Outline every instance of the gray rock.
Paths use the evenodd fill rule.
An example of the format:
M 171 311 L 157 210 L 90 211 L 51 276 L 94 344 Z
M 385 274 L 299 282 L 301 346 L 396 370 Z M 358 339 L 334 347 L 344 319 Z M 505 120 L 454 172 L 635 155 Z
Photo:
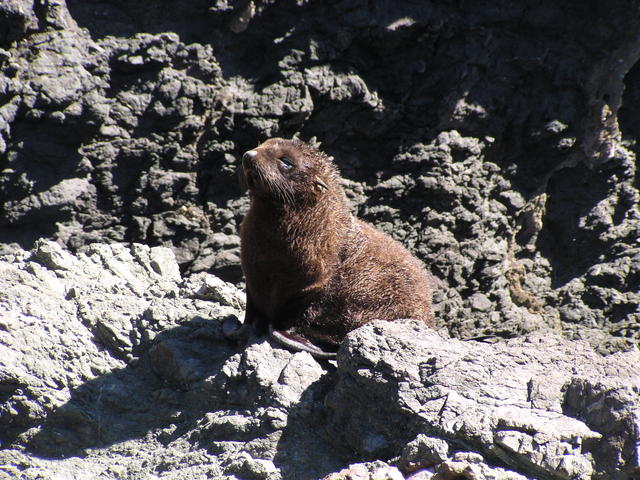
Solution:
M 336 473 L 326 476 L 322 480 L 401 480 L 405 479 L 398 469 L 381 461 L 354 464 Z
M 175 256 L 171 250 L 159 247 L 154 247 L 149 251 L 150 260 L 150 264 L 154 271 L 161 276 L 166 277 L 170 280 L 178 281 L 181 279 L 179 267 L 176 261 Z
M 0 259 L 0 389 L 0 460 L 3 474 L 19 478 L 89 476 L 104 478 L 256 478 L 260 479 L 317 478 L 440 478 L 519 479 L 528 477 L 585 478 L 596 474 L 631 480 L 637 467 L 638 351 L 601 357 L 582 342 L 572 342 L 547 334 L 491 344 L 448 339 L 416 322 L 377 322 L 353 332 L 339 351 L 337 363 L 319 362 L 305 352 L 291 353 L 263 338 L 251 338 L 247 345 L 235 345 L 226 340 L 221 327 L 228 318 L 239 319 L 241 292 L 204 272 L 181 278 L 172 252 L 162 247 L 92 244 L 76 255 L 64 250 L 56 243 L 40 239 L 32 252 L 18 250 Z M 214 294 L 201 287 L 212 285 Z
M 568 342 L 548 333 L 492 345 L 443 339 L 435 332 L 426 329 L 418 323 L 377 322 L 352 332 L 338 354 L 338 383 L 327 399 L 330 410 L 329 430 L 334 437 L 367 457 L 394 455 L 416 434 L 427 434 L 474 446 L 484 456 L 504 462 L 526 475 L 548 475 L 554 478 L 589 478 L 593 475 L 614 474 L 620 478 L 631 478 L 639 463 L 633 447 L 639 441 L 634 422 L 640 400 L 637 390 L 640 377 L 634 368 L 640 358 L 638 351 L 602 358 L 584 344 Z M 605 396 L 617 404 L 615 422 L 599 408 Z M 543 375 L 555 379 L 542 391 L 538 386 Z M 580 394 L 586 388 L 596 390 L 590 395 Z M 593 415 L 584 416 L 590 408 Z
M 449 446 L 445 440 L 429 437 L 423 434 L 419 434 L 415 439 L 410 442 L 403 448 L 399 464 L 400 469 L 405 472 L 409 472 L 443 463 L 448 458 Z
M 217 277 L 206 273 L 200 273 L 191 276 L 186 282 L 185 294 L 198 298 L 215 301 L 225 305 L 231 306 L 240 309 L 244 309 L 246 302 L 245 295 L 232 284 L 223 281 Z
M 434 477 L 424 477 L 427 478 L 465 478 L 483 480 L 528 480 L 529 477 L 501 468 L 491 467 L 484 460 L 482 456 L 471 452 L 457 452 L 452 458 L 440 464 Z
M 367 9 L 352 0 L 340 0 L 329 7 L 313 2 L 116 2 L 0 1 L 0 248 L 3 289 L 0 320 L 2 374 L 0 436 L 3 445 L 38 445 L 57 459 L 50 461 L 20 454 L 8 462 L 29 478 L 84 472 L 98 478 L 269 476 L 271 461 L 283 478 L 322 477 L 362 458 L 343 460 L 316 433 L 325 422 L 324 399 L 334 380 L 330 365 L 323 375 L 304 359 L 273 348 L 256 338 L 246 350 L 223 341 L 219 321 L 237 322 L 242 316 L 243 294 L 227 282 L 241 284 L 238 227 L 249 200 L 236 187 L 236 172 L 242 153 L 270 135 L 310 137 L 337 160 L 356 211 L 395 237 L 425 261 L 439 281 L 434 303 L 438 325 L 457 338 L 516 337 L 550 329 L 588 342 L 604 355 L 635 348 L 640 340 L 640 199 L 636 161 L 640 91 L 638 20 L 629 1 L 613 0 L 595 17 L 581 2 L 502 3 L 479 1 L 471 9 L 453 3 L 400 1 Z M 561 439 L 556 453 L 509 416 L 494 455 L 463 440 L 463 449 L 480 451 L 488 463 L 504 454 L 530 470 L 552 468 L 564 476 L 585 468 L 583 449 L 593 451 L 593 472 L 625 470 L 634 449 L 628 399 L 632 393 L 588 372 L 569 381 L 562 368 L 531 374 L 527 388 L 532 409 L 547 412 L 552 436 L 559 427 L 573 432 L 576 424 L 558 426 L 558 418 L 577 418 L 603 437 L 580 447 Z M 254 404 L 284 412 L 276 427 L 258 426 L 244 453 L 236 441 L 203 435 L 208 447 L 191 448 L 201 412 L 250 410 Z M 383 451 L 400 456 L 402 448 L 378 431 L 363 429 L 353 442 L 371 455 Z M 450 460 L 452 473 L 491 477 L 489 464 L 465 472 L 465 460 Z M 301 392 L 295 378 L 314 378 Z M 308 446 L 304 454 L 288 455 L 297 444 Z M 436 434 L 416 430 L 406 441 Z M 270 46 L 256 63 L 256 45 Z M 459 447 L 447 436 L 451 456 Z M 100 445 L 101 450 L 91 458 L 90 445 Z
M 210 303 L 200 310 L 196 301 L 177 298 L 174 293 L 179 289 L 174 275 L 159 276 L 151 267 L 150 248 L 136 246 L 136 259 L 126 247 L 118 245 L 92 245 L 84 254 L 73 256 L 51 241 L 39 241 L 31 256 L 22 255 L 12 262 L 1 262 L 4 296 L 0 304 L 4 336 L 0 348 L 4 349 L 0 366 L 8 394 L 3 420 L 7 430 L 1 440 L 5 443 L 18 435 L 30 435 L 19 431 L 42 420 L 51 412 L 69 400 L 73 389 L 113 370 L 122 368 L 138 356 L 139 349 L 158 332 L 200 315 L 212 318 L 239 313 L 231 308 Z M 160 307 L 164 310 L 181 312 L 166 322 L 145 321 L 145 310 Z M 173 258 L 172 252 L 165 248 L 164 258 Z M 176 271 L 177 265 L 173 259 L 174 268 L 166 268 L 169 272 Z
M 44 266 L 51 270 L 72 270 L 73 268 L 77 268 L 78 265 L 73 256 L 62 248 L 61 246 L 51 241 L 42 240 L 35 243 L 32 259 L 40 263 Z

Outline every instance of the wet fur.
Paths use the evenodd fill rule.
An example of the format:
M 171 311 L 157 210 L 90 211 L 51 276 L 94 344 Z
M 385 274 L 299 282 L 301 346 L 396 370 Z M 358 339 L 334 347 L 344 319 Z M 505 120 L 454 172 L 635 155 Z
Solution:
M 348 332 L 374 319 L 415 318 L 431 325 L 431 281 L 422 264 L 397 242 L 368 224 L 351 215 L 348 201 L 340 184 L 339 174 L 333 163 L 325 154 L 298 140 L 271 139 L 255 149 L 255 158 L 243 160 L 243 173 L 251 193 L 251 206 L 241 226 L 241 260 L 247 286 L 247 309 L 245 323 L 265 332 L 268 327 L 289 339 L 303 349 L 333 352 Z M 279 157 L 291 158 L 295 165 L 289 172 L 282 171 Z

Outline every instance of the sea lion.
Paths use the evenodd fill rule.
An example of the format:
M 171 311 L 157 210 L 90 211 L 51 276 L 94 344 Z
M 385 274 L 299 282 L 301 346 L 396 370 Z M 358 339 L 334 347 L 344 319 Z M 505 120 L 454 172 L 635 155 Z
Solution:
M 374 319 L 393 320 L 403 318 L 419 319 L 431 326 L 432 279 L 420 262 L 399 243 L 351 214 L 350 206 L 341 184 L 337 168 L 328 156 L 300 140 L 272 138 L 243 155 L 240 175 L 250 192 L 250 207 L 241 225 L 241 264 L 246 280 L 247 307 L 243 326 L 235 330 L 231 326 L 226 328 L 226 336 L 237 339 L 247 335 L 247 329 L 270 334 L 277 342 L 291 349 L 307 351 L 318 358 L 333 358 L 340 343 L 350 331 Z

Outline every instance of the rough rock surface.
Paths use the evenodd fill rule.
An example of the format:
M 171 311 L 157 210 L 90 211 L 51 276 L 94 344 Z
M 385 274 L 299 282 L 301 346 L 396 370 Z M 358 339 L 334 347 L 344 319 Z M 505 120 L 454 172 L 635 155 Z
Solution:
M 229 479 L 404 478 L 423 479 L 638 478 L 640 422 L 637 350 L 599 358 L 585 343 L 561 340 L 557 335 L 586 340 L 601 354 L 632 349 L 640 343 L 640 179 L 636 158 L 640 136 L 640 14 L 633 0 L 516 2 L 403 0 L 313 2 L 268 0 L 163 2 L 96 0 L 3 0 L 0 9 L 0 478 Z M 397 238 L 428 264 L 441 283 L 434 302 L 443 337 L 406 323 L 373 325 L 356 332 L 346 342 L 335 365 L 275 348 L 262 338 L 241 349 L 221 339 L 220 320 L 243 313 L 238 228 L 247 201 L 236 186 L 235 170 L 243 152 L 273 135 L 314 139 L 337 161 L 356 212 Z M 447 333 L 459 338 L 520 337 L 507 343 L 462 342 L 445 338 Z
M 233 285 L 201 272 L 183 278 L 170 248 L 115 244 L 91 244 L 73 255 L 52 241 L 40 240 L 31 251 L 17 250 L 0 258 L 0 479 L 239 479 L 455 479 L 598 478 L 624 480 L 640 475 L 640 352 L 633 351 L 601 357 L 584 342 L 563 340 L 551 332 L 495 343 L 454 340 L 413 321 L 376 322 L 353 332 L 341 347 L 336 363 L 318 362 L 306 353 L 291 353 L 257 337 L 246 346 L 232 345 L 223 338 L 220 325 L 230 315 L 240 316 L 245 298 Z
M 0 240 L 3 250 L 30 249 L 37 238 L 57 239 L 74 251 L 93 242 L 132 241 L 172 247 L 183 272 L 210 272 L 227 281 L 240 282 L 237 227 L 247 202 L 235 185 L 235 168 L 243 152 L 272 135 L 314 137 L 336 158 L 357 212 L 398 238 L 428 264 L 444 284 L 436 300 L 440 322 L 458 338 L 492 334 L 511 337 L 550 326 L 589 341 L 604 353 L 623 349 L 640 340 L 640 195 L 636 159 L 640 89 L 640 20 L 635 2 L 627 0 L 605 2 L 471 2 L 388 0 L 365 3 L 349 0 L 326 3 L 264 0 L 163 2 L 96 0 L 8 0 L 0 3 Z
M 640 423 L 640 372 L 637 368 L 640 355 L 637 351 L 602 358 L 584 343 L 567 341 L 548 333 L 492 344 L 444 339 L 436 332 L 428 330 L 416 322 L 378 322 L 363 327 L 349 336 L 339 354 L 336 386 L 328 396 L 329 416 L 328 429 L 333 438 L 339 439 L 365 457 L 386 458 L 403 450 L 401 464 L 406 468 L 418 459 L 435 465 L 446 459 L 448 450 L 462 447 L 471 448 L 489 460 L 501 462 L 531 477 L 548 475 L 554 478 L 589 478 L 602 475 L 618 478 L 640 474 Z M 366 405 L 374 405 L 372 413 Z

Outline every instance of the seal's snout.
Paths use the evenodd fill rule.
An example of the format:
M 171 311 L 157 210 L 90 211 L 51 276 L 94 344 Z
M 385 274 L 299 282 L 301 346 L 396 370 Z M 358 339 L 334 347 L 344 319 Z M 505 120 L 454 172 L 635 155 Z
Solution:
M 257 150 L 250 150 L 250 151 L 245 152 L 242 158 L 242 163 L 245 167 L 251 164 L 253 160 L 257 154 Z

